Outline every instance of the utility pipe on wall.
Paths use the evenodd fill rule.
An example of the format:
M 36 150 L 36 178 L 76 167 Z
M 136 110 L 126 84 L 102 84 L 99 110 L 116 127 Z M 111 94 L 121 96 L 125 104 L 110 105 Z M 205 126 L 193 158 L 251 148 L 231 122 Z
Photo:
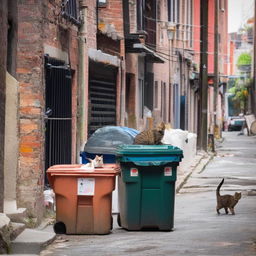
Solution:
M 87 59 L 86 46 L 87 24 L 87 6 L 85 0 L 79 0 L 79 7 L 81 18 L 81 24 L 79 28 L 78 35 L 78 106 L 77 129 L 77 162 L 79 162 L 80 156 L 80 151 L 84 149 L 82 147 L 87 136 L 86 123 L 87 125 L 87 112 L 85 107 L 85 103 L 88 95 L 88 87 L 86 82 L 88 67 L 86 64 Z

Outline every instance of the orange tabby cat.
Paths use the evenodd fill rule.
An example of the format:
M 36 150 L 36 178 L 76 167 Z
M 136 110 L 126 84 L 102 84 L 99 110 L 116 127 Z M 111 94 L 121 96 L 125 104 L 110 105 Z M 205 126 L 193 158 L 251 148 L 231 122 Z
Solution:
M 225 213 L 227 214 L 229 213 L 228 208 L 234 216 L 234 213 L 235 215 L 234 208 L 235 206 L 241 198 L 241 193 L 236 192 L 234 195 L 220 195 L 220 191 L 219 193 L 221 187 L 224 182 L 224 177 L 221 182 L 218 186 L 216 191 L 217 203 L 216 210 L 218 214 L 220 214 L 219 210 L 223 208 L 225 209 Z

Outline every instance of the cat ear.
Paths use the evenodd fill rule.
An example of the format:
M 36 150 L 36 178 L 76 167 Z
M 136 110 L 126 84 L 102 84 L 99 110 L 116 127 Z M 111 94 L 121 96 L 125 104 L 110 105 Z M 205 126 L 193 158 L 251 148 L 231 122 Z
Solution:
M 90 161 L 88 162 L 93 162 L 93 160 L 89 158 L 86 158 Z
M 158 127 L 160 128 L 158 129 L 164 130 L 165 128 L 165 123 L 163 122 L 161 122 Z

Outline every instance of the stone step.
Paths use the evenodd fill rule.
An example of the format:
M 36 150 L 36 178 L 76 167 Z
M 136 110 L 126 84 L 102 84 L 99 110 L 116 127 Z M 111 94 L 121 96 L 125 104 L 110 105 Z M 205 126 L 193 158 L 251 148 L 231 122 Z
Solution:
M 27 209 L 25 208 L 19 208 L 14 211 L 5 211 L 5 213 L 9 218 L 12 222 L 21 223 L 25 223 L 25 220 L 27 216 Z
M 9 218 L 4 213 L 0 213 L 0 254 L 3 254 L 8 252 L 10 248 L 10 238 L 11 228 L 10 224 L 11 222 Z
M 13 240 L 25 230 L 26 226 L 24 223 L 19 223 L 11 222 L 10 224 L 12 228 L 11 234 L 10 235 L 10 239 Z
M 54 232 L 48 232 L 31 229 L 25 229 L 16 239 L 11 242 L 11 254 L 39 254 L 41 250 L 42 250 L 48 245 L 55 239 L 56 235 Z

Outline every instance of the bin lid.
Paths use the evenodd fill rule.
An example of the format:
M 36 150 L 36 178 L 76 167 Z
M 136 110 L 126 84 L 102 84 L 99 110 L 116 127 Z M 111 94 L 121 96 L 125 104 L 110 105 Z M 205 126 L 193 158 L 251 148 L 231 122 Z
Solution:
M 104 164 L 103 167 L 99 168 L 89 169 L 90 168 L 85 168 L 85 165 L 81 164 L 67 164 L 65 165 L 55 165 L 48 168 L 47 172 L 47 176 L 51 187 L 53 187 L 54 177 L 58 176 L 65 177 L 63 176 L 70 177 L 98 177 L 107 176 L 112 177 L 118 175 L 119 171 L 119 166 L 116 164 Z
M 117 161 L 120 162 L 132 162 L 137 165 L 142 166 L 155 166 L 164 165 L 173 162 L 179 163 L 183 157 L 183 151 L 177 147 L 176 147 L 169 145 L 122 145 L 124 146 L 119 146 L 117 150 Z
M 176 155 L 183 156 L 183 152 L 180 148 L 170 145 L 121 145 L 119 146 L 118 146 L 116 151 L 117 155 L 137 155 L 135 156 L 142 155 L 146 156 L 151 155 L 156 155 L 154 156 L 163 155 Z
M 107 175 L 112 174 L 116 175 L 118 172 L 118 165 L 116 164 L 104 164 L 103 167 L 89 168 L 84 164 L 67 164 L 63 165 L 54 165 L 49 168 L 48 167 L 47 173 L 56 174 L 61 174 L 59 173 L 74 175 L 74 174 L 89 175 L 93 175 L 97 174 L 102 175 Z
M 135 136 L 139 133 L 139 131 L 128 127 L 118 126 L 104 126 L 104 127 L 97 129 L 88 139 L 84 147 L 84 151 L 89 153 L 98 154 L 115 154 L 117 146 L 125 144 L 133 144 Z

